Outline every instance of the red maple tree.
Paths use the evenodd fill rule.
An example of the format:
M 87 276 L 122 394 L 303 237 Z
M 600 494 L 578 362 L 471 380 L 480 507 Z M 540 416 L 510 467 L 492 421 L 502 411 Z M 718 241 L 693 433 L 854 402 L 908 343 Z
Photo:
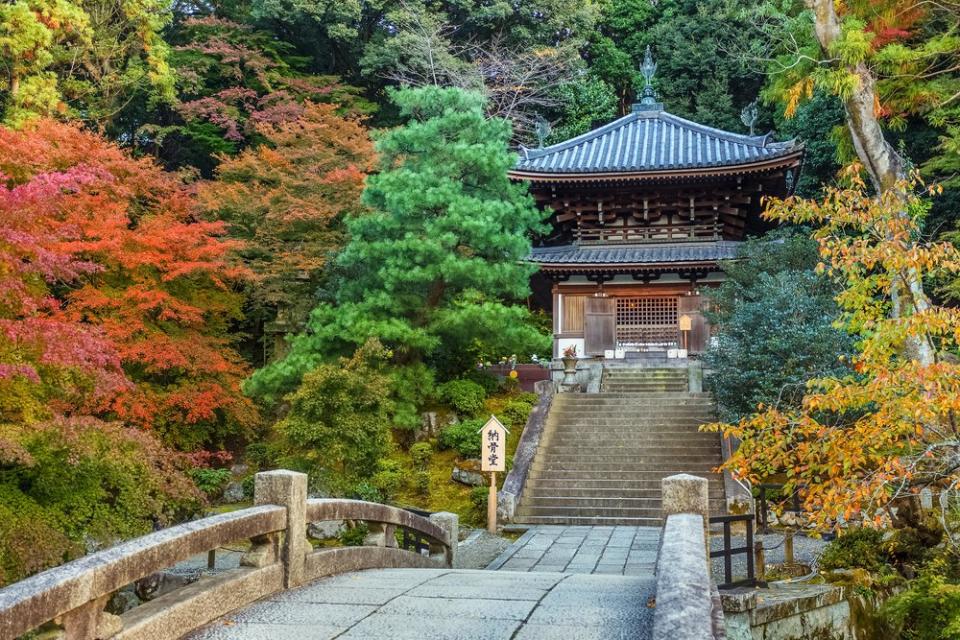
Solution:
M 240 316 L 240 295 L 233 289 L 246 272 L 230 259 L 237 244 L 225 238 L 223 223 L 202 220 L 195 215 L 193 187 L 181 175 L 166 172 L 149 159 L 137 159 L 115 145 L 77 127 L 46 120 L 34 122 L 19 131 L 0 129 L 0 306 L 0 327 L 5 335 L 0 348 L 0 377 L 23 383 L 42 379 L 38 367 L 54 366 L 57 371 L 80 372 L 87 384 L 41 396 L 41 401 L 61 400 L 56 412 L 83 411 L 158 431 L 168 443 L 186 449 L 225 444 L 231 436 L 249 431 L 257 422 L 256 410 L 239 389 L 248 369 L 233 347 L 228 328 Z M 47 383 L 64 375 L 49 373 Z

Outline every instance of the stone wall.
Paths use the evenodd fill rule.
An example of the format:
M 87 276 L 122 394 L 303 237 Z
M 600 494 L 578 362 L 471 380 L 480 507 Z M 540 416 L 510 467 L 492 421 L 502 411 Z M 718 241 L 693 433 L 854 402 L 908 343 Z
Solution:
M 498 519 L 507 523 L 513 518 L 519 498 L 524 488 L 530 469 L 538 448 L 555 392 L 555 384 L 548 380 L 535 383 L 535 390 L 539 396 L 537 404 L 531 411 L 514 455 L 513 466 L 505 479 L 498 497 Z

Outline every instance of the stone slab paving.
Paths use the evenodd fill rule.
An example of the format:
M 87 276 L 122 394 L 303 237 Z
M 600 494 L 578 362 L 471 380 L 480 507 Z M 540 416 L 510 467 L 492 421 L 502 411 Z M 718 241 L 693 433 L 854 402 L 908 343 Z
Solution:
M 653 576 L 660 536 L 660 527 L 612 526 L 578 526 L 544 525 L 531 527 L 518 540 L 486 568 L 490 570 L 584 574 L 615 574 L 631 576 Z
M 582 575 L 554 572 L 526 572 L 453 570 L 389 569 L 351 573 L 316 581 L 310 585 L 269 598 L 222 619 L 188 636 L 189 640 L 322 640 L 363 638 L 369 640 L 615 640 L 620 639 L 643 640 L 650 637 L 653 611 L 651 604 L 656 582 L 649 576 Z

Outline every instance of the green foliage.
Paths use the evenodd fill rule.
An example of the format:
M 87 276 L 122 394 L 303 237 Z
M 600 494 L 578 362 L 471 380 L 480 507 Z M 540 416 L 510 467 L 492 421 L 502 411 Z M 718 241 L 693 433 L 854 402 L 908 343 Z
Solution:
M 823 185 L 833 183 L 841 166 L 841 162 L 849 159 L 841 156 L 841 148 L 837 140 L 845 140 L 845 113 L 839 100 L 823 91 L 817 90 L 812 99 L 799 105 L 794 116 L 790 118 L 783 117 L 777 109 L 777 123 L 779 132 L 785 137 L 796 139 L 804 144 L 804 162 L 796 188 L 797 195 L 807 198 L 819 197 Z
M 476 340 L 510 354 L 546 339 L 526 324 L 530 311 L 512 303 L 527 296 L 532 266 L 521 262 L 530 249 L 529 233 L 542 229 L 543 212 L 536 208 L 524 185 L 511 182 L 506 175 L 516 158 L 507 149 L 511 127 L 503 120 L 485 118 L 481 96 L 457 90 L 432 87 L 391 93 L 407 124 L 383 134 L 377 144 L 382 170 L 369 178 L 363 199 L 374 213 L 349 219 L 350 240 L 337 259 L 336 305 L 322 303 L 312 311 L 307 332 L 293 339 L 286 359 L 259 371 L 250 379 L 247 390 L 269 401 L 277 399 L 317 363 L 348 352 L 372 336 L 393 350 L 396 362 L 427 362 L 442 347 L 445 353 L 468 354 Z
M 751 33 L 747 19 L 737 9 L 736 5 L 725 0 L 664 0 L 654 3 L 644 0 L 627 0 L 607 4 L 600 20 L 601 27 L 591 46 L 591 71 L 613 88 L 619 99 L 621 111 L 626 111 L 642 81 L 637 70 L 648 44 L 652 47 L 658 67 L 654 83 L 659 98 L 670 112 L 705 124 L 733 131 L 744 130 L 739 117 L 741 108 L 756 98 L 763 83 L 763 75 L 744 66 L 741 58 L 728 52 L 749 49 Z M 757 130 L 765 124 L 761 119 Z
M 462 375 L 461 378 L 479 384 L 488 396 L 497 392 L 501 385 L 501 381 L 495 376 L 481 369 L 472 368 Z
M 168 526 L 197 511 L 204 501 L 189 477 L 176 470 L 181 457 L 163 447 L 155 437 L 148 433 L 90 419 L 58 419 L 53 421 L 28 425 L 0 424 L 0 584 L 16 580 L 79 555 L 88 544 L 111 544 L 120 539 L 148 533 L 156 526 Z
M 614 119 L 617 115 L 618 100 L 613 90 L 606 82 L 591 74 L 572 82 L 562 84 L 557 90 L 557 100 L 562 105 L 558 120 L 548 141 L 550 144 L 563 141 L 586 132 L 598 125 Z
M 173 103 L 174 75 L 168 63 L 169 47 L 160 34 L 171 20 L 170 4 L 162 0 L 14 0 L 0 4 L 0 64 L 5 69 L 0 84 L 0 114 L 4 123 L 16 126 L 33 117 L 69 114 L 99 125 L 110 123 L 131 97 L 141 92 L 152 103 Z
M 420 442 L 411 446 L 410 451 L 410 455 L 415 469 L 420 470 L 426 470 L 433 452 L 432 446 L 427 442 Z
M 886 558 L 882 550 L 883 531 L 876 529 L 864 527 L 859 527 L 846 530 L 825 548 L 820 558 L 820 567 L 825 570 L 859 568 L 865 569 L 869 571 L 878 571 L 886 563 Z
M 489 487 L 485 486 L 477 486 L 472 488 L 470 495 L 471 502 L 475 511 L 480 517 L 485 517 L 489 498 Z
M 954 640 L 960 636 L 960 585 L 950 582 L 947 576 L 947 565 L 941 559 L 927 565 L 917 578 L 910 583 L 907 589 L 895 595 L 887 601 L 881 611 L 884 618 L 899 629 L 898 639 L 907 640 Z
M 453 380 L 441 385 L 438 389 L 440 399 L 456 410 L 459 414 L 469 416 L 474 415 L 483 409 L 483 404 L 486 397 L 485 388 L 469 380 Z
M 339 540 L 343 546 L 362 546 L 365 538 L 369 532 L 369 526 L 365 523 L 359 523 L 348 527 L 341 531 L 339 535 Z
M 420 409 L 434 400 L 435 378 L 432 370 L 422 363 L 414 363 L 397 367 L 390 373 L 390 389 L 393 402 L 392 413 L 393 426 L 401 430 L 412 431 L 419 427 L 421 422 Z
M 480 431 L 484 424 L 484 420 L 474 419 L 451 425 L 442 430 L 438 439 L 439 449 L 455 449 L 459 454 L 461 458 L 479 458 L 481 447 L 481 436 Z
M 807 238 L 787 235 L 775 241 L 771 238 L 749 241 L 742 250 L 743 260 L 723 265 L 728 280 L 710 294 L 714 309 L 709 317 L 717 330 L 713 344 L 704 356 L 704 362 L 712 372 L 706 382 L 717 400 L 724 420 L 734 420 L 752 413 L 760 403 L 790 406 L 800 401 L 809 378 L 848 372 L 843 356 L 853 352 L 853 338 L 833 325 L 839 316 L 831 281 L 813 272 L 818 258 L 816 244 Z
M 229 469 L 199 468 L 189 469 L 187 473 L 194 482 L 199 490 L 208 496 L 208 498 L 216 498 L 220 497 L 231 478 L 231 473 Z
M 424 469 L 419 469 L 414 472 L 414 486 L 417 493 L 422 497 L 428 497 L 430 493 L 431 477 L 428 471 Z
M 533 407 L 533 404 L 525 399 L 516 399 L 509 402 L 505 407 L 500 416 L 505 424 L 513 428 L 518 428 L 522 429 L 525 425 L 528 418 Z
M 391 403 L 382 391 L 389 385 L 389 378 L 382 370 L 388 354 L 375 340 L 371 340 L 357 351 L 351 359 L 341 359 L 337 364 L 321 364 L 305 376 L 299 389 L 287 398 L 290 406 L 288 414 L 276 427 L 288 447 L 285 461 L 310 471 L 312 480 L 329 492 L 341 495 L 350 494 L 361 482 L 368 481 L 379 471 L 379 461 L 388 454 L 391 446 L 389 436 Z
M 404 471 L 402 466 L 398 461 L 387 459 L 382 459 L 378 461 L 378 469 L 369 483 L 375 488 L 378 495 L 371 501 L 390 501 L 403 486 L 404 478 Z M 370 496 L 363 499 L 370 499 Z

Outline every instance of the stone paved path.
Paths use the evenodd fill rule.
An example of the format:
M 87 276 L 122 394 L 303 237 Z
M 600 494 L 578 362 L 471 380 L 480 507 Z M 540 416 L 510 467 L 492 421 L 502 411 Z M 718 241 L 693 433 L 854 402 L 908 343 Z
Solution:
M 331 577 L 268 599 L 228 616 L 189 636 L 189 640 L 330 640 L 334 638 L 380 640 L 643 640 L 650 637 L 653 610 L 649 605 L 656 586 L 652 576 L 578 575 L 566 573 L 531 573 L 452 570 L 392 569 L 360 572 Z
M 496 570 L 596 574 L 615 574 L 639 576 L 653 576 L 661 529 L 657 527 L 610 526 L 547 526 L 533 526 L 487 568 Z

